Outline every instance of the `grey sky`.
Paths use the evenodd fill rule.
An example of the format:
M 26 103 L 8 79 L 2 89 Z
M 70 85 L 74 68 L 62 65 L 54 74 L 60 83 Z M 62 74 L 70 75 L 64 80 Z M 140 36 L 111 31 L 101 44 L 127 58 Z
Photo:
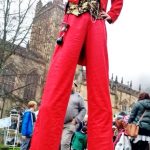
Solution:
M 121 14 L 118 20 L 112 25 L 108 25 L 108 46 L 109 50 L 110 68 L 110 74 L 113 73 L 117 75 L 121 79 L 122 75 L 126 81 L 126 82 L 131 80 L 133 81 L 133 85 L 142 84 L 143 88 L 145 86 L 149 86 L 150 88 L 150 70 L 148 69 L 150 65 L 149 57 L 150 45 L 149 38 L 150 40 L 150 22 L 148 19 L 148 14 L 150 14 L 150 10 L 149 8 L 150 4 L 150 0 L 144 0 L 143 2 L 134 0 L 125 0 L 124 2 L 124 6 Z

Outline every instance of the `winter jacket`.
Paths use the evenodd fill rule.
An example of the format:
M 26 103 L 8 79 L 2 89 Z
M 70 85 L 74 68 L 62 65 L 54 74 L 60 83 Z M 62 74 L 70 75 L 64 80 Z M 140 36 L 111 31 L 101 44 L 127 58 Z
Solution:
M 144 99 L 146 100 L 141 100 L 135 103 L 135 104 L 132 109 L 128 122 L 131 123 L 137 123 L 142 115 L 144 113 L 143 117 L 140 122 L 139 125 L 139 127 L 143 129 L 150 130 L 150 99 Z
M 84 100 L 78 93 L 74 93 L 72 94 L 71 94 L 68 104 L 68 105 L 65 118 L 64 123 L 68 123 L 72 121 L 74 118 L 78 124 L 80 122 L 83 120 L 86 113 L 86 110 Z
M 29 110 L 25 111 L 25 112 L 23 116 L 22 125 L 21 132 L 22 136 L 31 137 L 33 132 L 34 124 L 35 120 L 35 116 L 34 112 L 30 111 L 32 110 Z

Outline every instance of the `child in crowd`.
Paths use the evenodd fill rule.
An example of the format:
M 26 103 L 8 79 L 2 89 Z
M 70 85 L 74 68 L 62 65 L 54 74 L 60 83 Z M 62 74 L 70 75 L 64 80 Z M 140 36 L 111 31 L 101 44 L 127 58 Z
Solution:
M 76 130 L 72 137 L 70 145 L 71 149 L 72 150 L 85 150 L 87 146 L 87 129 L 88 115 L 85 115 L 84 119 L 83 121 L 79 123 L 79 125 Z
M 87 144 L 87 127 L 85 124 L 85 127 L 84 125 L 80 131 L 77 131 L 73 134 L 71 142 L 71 150 L 86 150 Z
M 114 144 L 114 150 L 117 144 L 121 138 L 121 137 L 123 133 L 125 137 L 126 135 L 126 134 L 125 130 L 127 125 L 128 119 L 128 115 L 124 112 L 120 112 L 116 118 L 115 119 L 113 123 L 115 126 L 116 127 L 115 132 L 115 137 L 113 142 Z
M 31 141 L 32 135 L 34 128 L 34 124 L 36 120 L 35 111 L 37 107 L 37 103 L 34 101 L 29 101 L 28 104 L 28 109 L 24 112 L 22 122 L 21 134 L 22 136 L 22 143 L 20 149 L 21 150 L 29 150 Z

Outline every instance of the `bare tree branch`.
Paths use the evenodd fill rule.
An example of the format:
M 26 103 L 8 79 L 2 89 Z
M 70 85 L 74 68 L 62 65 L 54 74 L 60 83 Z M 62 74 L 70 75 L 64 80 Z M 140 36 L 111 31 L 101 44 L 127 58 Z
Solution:
M 29 0 L 28 6 L 24 14 L 23 15 L 22 17 L 21 14 L 21 7 L 20 9 L 22 1 L 20 3 L 20 0 L 19 1 L 19 18 L 18 25 L 16 31 L 16 35 L 15 33 L 14 38 L 12 42 L 14 45 L 17 35 L 18 37 L 18 34 L 20 30 L 22 24 L 25 19 L 28 12 L 31 7 L 32 7 L 36 0 L 35 0 L 31 3 L 32 0 Z M 31 24 L 29 27 L 29 30 L 30 30 L 32 23 Z M 28 30 L 26 35 L 25 33 L 26 37 L 27 35 L 29 31 Z M 21 41 L 18 45 L 22 43 Z M 22 41 L 24 40 L 23 38 Z M 14 49 L 13 50 L 14 52 Z
M 27 20 L 29 14 L 31 9 L 32 9 L 34 4 L 37 0 L 1 0 L 0 2 L 1 2 L 3 6 L 1 12 L 3 12 L 2 17 L 3 17 L 3 21 L 4 22 L 0 21 L 0 36 L 2 39 L 0 38 L 0 72 L 1 74 L 1 70 L 4 68 L 3 66 L 11 55 L 14 54 L 15 54 L 16 49 L 20 47 L 21 45 L 22 44 L 26 42 L 28 34 L 29 34 L 32 24 L 32 23 L 31 19 L 27 25 L 26 25 L 25 21 Z M 21 7 L 25 4 L 26 4 L 26 8 Z M 14 10 L 14 6 L 13 6 L 14 4 L 16 8 Z M 2 23 L 3 27 L 1 25 Z

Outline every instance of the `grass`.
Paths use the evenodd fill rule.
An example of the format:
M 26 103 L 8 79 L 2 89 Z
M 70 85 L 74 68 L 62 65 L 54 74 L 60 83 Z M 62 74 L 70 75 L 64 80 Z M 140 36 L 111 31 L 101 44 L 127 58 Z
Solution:
M 13 147 L 15 148 L 11 147 L 2 145 L 0 145 L 0 150 L 20 150 L 20 147 Z

